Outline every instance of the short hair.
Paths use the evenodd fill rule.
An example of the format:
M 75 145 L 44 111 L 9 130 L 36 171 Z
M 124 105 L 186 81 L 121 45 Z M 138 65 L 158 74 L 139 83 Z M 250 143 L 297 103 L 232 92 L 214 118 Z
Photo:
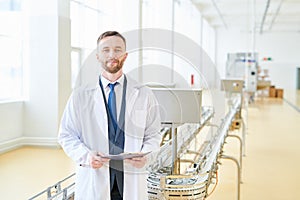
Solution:
M 97 42 L 97 46 L 103 38 L 111 36 L 115 36 L 119 37 L 123 40 L 125 44 L 125 49 L 126 47 L 126 40 L 119 32 L 115 31 L 107 31 L 103 33 L 98 37 Z

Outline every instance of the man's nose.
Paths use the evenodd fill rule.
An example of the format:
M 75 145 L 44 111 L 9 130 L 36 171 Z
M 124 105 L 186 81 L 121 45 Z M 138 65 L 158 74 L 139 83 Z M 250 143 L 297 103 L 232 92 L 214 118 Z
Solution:
M 109 58 L 116 58 L 116 53 L 113 51 L 109 51 L 109 55 L 108 53 Z

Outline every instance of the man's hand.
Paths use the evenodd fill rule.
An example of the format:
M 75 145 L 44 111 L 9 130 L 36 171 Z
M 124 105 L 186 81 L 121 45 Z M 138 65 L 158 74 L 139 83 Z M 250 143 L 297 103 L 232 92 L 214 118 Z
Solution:
M 130 163 L 133 167 L 140 168 L 144 167 L 147 161 L 147 160 L 146 156 L 143 156 L 139 157 L 132 158 L 128 159 L 125 159 L 125 162 Z
M 90 160 L 90 164 L 93 169 L 97 169 L 101 168 L 104 164 L 108 163 L 110 159 L 106 158 L 102 158 L 101 155 L 104 155 L 98 152 L 95 156 L 95 154 L 91 154 Z

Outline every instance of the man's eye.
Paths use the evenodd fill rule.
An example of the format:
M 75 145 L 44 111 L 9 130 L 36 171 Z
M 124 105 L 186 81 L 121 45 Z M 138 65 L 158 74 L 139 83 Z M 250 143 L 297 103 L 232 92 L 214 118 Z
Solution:
M 108 53 L 109 51 L 109 49 L 104 49 L 103 52 Z

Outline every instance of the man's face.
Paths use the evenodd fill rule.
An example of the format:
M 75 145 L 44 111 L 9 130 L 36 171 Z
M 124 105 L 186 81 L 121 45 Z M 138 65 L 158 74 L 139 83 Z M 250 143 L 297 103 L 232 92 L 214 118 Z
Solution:
M 125 59 L 126 61 L 127 54 L 125 50 L 125 44 L 123 40 L 120 37 L 116 36 L 111 36 L 103 38 L 99 43 L 98 46 L 97 60 L 101 63 L 104 70 L 108 72 L 113 74 L 118 72 L 123 66 Z

